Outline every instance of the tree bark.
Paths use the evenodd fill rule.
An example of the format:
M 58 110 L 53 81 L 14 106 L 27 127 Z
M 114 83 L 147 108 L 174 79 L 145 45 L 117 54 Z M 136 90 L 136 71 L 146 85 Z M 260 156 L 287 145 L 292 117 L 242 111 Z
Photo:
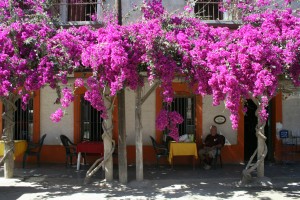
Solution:
M 138 181 L 142 181 L 143 179 L 143 151 L 142 132 L 142 126 L 141 117 L 142 119 L 141 112 L 141 88 L 139 85 L 136 91 L 136 97 L 135 117 L 135 124 L 136 142 L 136 180 Z
M 124 184 L 125 183 L 127 183 L 127 159 L 126 140 L 126 130 L 125 123 L 126 125 L 125 110 L 125 91 L 123 88 L 118 94 L 118 128 L 119 132 L 118 141 L 118 152 L 119 172 L 119 181 Z
M 264 177 L 264 160 L 266 156 L 266 142 L 265 144 L 266 138 L 264 132 L 265 124 L 267 123 L 263 123 L 259 120 L 259 116 L 257 116 L 258 118 L 258 124 L 256 129 L 257 143 L 257 160 L 260 161 L 257 168 L 257 176 L 260 177 Z
M 118 128 L 119 132 L 118 143 L 118 154 L 119 174 L 119 181 L 122 183 L 127 183 L 127 160 L 126 139 L 126 133 L 125 106 L 125 91 L 123 88 L 118 94 Z M 122 7 L 121 0 L 115 0 L 115 7 L 117 15 L 118 24 L 122 26 Z
M 265 125 L 266 123 L 261 121 L 259 116 L 258 115 L 259 111 L 262 109 L 260 101 L 258 99 L 252 98 L 253 102 L 257 105 L 256 115 L 258 119 L 258 123 L 256 127 L 256 133 L 258 144 L 257 143 L 257 148 L 251 157 L 245 169 L 243 170 L 242 175 L 243 175 L 242 179 L 242 183 L 246 183 L 250 181 L 251 179 L 251 174 L 256 168 L 257 170 L 257 177 L 260 178 L 264 177 L 264 160 L 268 151 L 267 146 L 265 142 L 266 140 L 266 135 L 265 137 L 264 132 Z M 257 161 L 254 165 L 250 167 L 254 157 L 257 153 Z
M 13 137 L 15 120 L 14 119 L 14 113 L 16 109 L 15 102 L 17 99 L 16 95 L 12 94 L 10 94 L 8 98 L 3 98 L 3 103 L 5 110 L 3 114 L 4 126 L 2 139 L 4 140 L 4 158 L 5 156 L 4 165 L 4 177 L 7 178 L 12 178 L 14 174 L 14 142 Z
M 107 112 L 108 118 L 103 121 L 102 123 L 102 127 L 104 131 L 102 137 L 104 145 L 104 157 L 102 157 L 96 160 L 87 172 L 86 175 L 84 182 L 85 184 L 89 182 L 90 178 L 102 167 L 105 172 L 105 178 L 107 182 L 109 182 L 113 181 L 113 160 L 112 156 L 115 149 L 115 142 L 112 138 L 113 123 L 112 122 L 113 115 L 114 101 L 115 98 L 105 98 L 105 94 L 103 94 L 104 96 L 104 100 Z
M 113 181 L 113 158 L 111 154 L 110 153 L 112 148 L 114 148 L 112 145 L 112 135 L 113 125 L 112 121 L 113 117 L 113 107 L 114 102 L 110 99 L 110 102 L 109 100 L 104 98 L 106 109 L 107 107 L 107 114 L 108 118 L 107 119 L 103 121 L 103 130 L 107 133 L 105 134 L 104 135 L 103 141 L 104 143 L 104 161 L 107 157 L 107 159 L 104 165 L 105 177 L 106 181 L 110 182 Z

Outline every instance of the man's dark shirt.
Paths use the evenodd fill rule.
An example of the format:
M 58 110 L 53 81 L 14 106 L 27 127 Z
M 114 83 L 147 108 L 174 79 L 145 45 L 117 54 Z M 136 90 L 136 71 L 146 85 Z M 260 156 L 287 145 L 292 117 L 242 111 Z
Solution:
M 210 147 L 220 144 L 223 146 L 225 143 L 225 137 L 222 135 L 217 134 L 214 136 L 213 137 L 210 133 L 209 136 L 208 134 L 205 140 L 205 146 Z

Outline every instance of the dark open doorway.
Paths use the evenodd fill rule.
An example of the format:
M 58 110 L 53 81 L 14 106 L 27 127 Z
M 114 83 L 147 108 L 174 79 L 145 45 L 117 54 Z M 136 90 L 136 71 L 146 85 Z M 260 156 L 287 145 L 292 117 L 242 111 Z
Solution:
M 247 111 L 244 117 L 244 161 L 246 162 L 250 160 L 250 158 L 256 149 L 257 147 L 257 139 L 256 135 L 255 130 L 257 123 L 257 118 L 255 114 L 257 107 L 253 101 L 251 100 L 247 100 Z M 270 121 L 271 117 L 269 116 L 269 118 L 265 126 L 264 132 L 267 137 L 267 139 L 266 143 L 269 151 L 271 150 L 272 152 L 272 142 L 271 144 L 272 139 L 271 136 L 272 136 L 270 128 Z M 272 160 L 272 153 L 268 153 L 266 160 Z M 270 110 L 268 107 L 267 110 L 269 114 L 270 115 Z M 256 157 L 253 159 L 256 160 Z
M 244 117 L 244 158 L 245 162 L 249 160 L 251 156 L 254 152 L 257 146 L 257 139 L 255 133 L 255 128 L 257 124 L 257 117 L 255 116 L 255 112 L 257 108 L 257 107 L 253 101 L 251 100 L 247 100 L 247 111 Z

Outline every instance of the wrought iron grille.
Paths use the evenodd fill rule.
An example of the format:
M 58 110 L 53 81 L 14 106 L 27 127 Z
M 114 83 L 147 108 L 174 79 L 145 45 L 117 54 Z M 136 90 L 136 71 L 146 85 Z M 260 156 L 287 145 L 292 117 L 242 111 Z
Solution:
M 167 110 L 171 111 L 175 111 L 179 113 L 183 118 L 184 119 L 183 123 L 178 125 L 179 133 L 180 136 L 186 134 L 195 134 L 195 97 L 175 97 L 171 105 L 168 105 L 168 107 L 165 103 L 164 106 Z
M 99 14 L 102 0 L 55 0 L 53 5 L 52 12 L 54 16 L 57 16 L 57 14 L 62 22 L 79 21 L 94 21 L 95 19 Z
M 90 102 L 86 101 L 82 95 L 81 100 L 81 141 L 85 140 L 94 141 L 102 141 L 102 136 L 103 132 L 102 125 L 103 120 L 101 117 L 101 113 L 91 106 Z
M 231 20 L 239 20 L 241 17 L 241 13 L 237 5 L 238 5 L 238 1 L 232 0 L 230 4 L 226 3 L 226 11 L 220 11 L 223 9 L 221 9 L 224 5 L 224 0 L 198 0 L 195 5 L 195 6 L 194 10 L 197 17 L 203 20 L 224 20 L 222 21 Z
M 23 110 L 21 107 L 21 99 L 19 99 L 15 104 L 17 108 L 14 115 L 15 119 L 14 134 L 14 139 L 17 140 L 23 140 L 32 141 L 33 133 L 33 111 L 34 113 L 33 106 L 33 99 L 30 99 L 28 104 L 26 110 Z
M 197 1 L 195 6 L 195 10 L 196 16 L 204 20 L 223 20 L 223 13 L 220 11 L 219 7 L 221 6 L 222 2 L 219 0 L 205 0 L 203 1 Z

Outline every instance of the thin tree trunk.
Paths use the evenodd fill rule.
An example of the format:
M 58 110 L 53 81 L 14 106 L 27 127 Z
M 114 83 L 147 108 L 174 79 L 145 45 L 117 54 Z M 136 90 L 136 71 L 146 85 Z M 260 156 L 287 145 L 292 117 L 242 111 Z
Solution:
M 13 152 L 14 148 L 14 144 L 13 137 L 15 121 L 14 118 L 14 113 L 16 109 L 15 102 L 17 99 L 16 95 L 12 94 L 10 94 L 8 98 L 3 98 L 3 103 L 5 110 L 3 114 L 4 126 L 2 139 L 4 140 L 4 158 L 5 156 L 4 165 L 4 177 L 7 178 L 12 178 L 14 174 L 14 156 Z
M 257 177 L 260 178 L 264 177 L 264 160 L 266 156 L 268 150 L 265 141 L 266 141 L 266 137 L 264 134 L 265 122 L 261 122 L 259 115 L 258 117 L 258 112 L 262 109 L 260 103 L 258 99 L 252 98 L 253 102 L 257 105 L 256 115 L 258 119 L 258 123 L 256 127 L 256 133 L 258 144 L 257 143 L 257 148 L 251 157 L 246 167 L 243 171 L 242 183 L 246 183 L 250 181 L 252 177 L 251 178 L 251 174 L 256 168 L 257 170 Z M 256 154 L 257 154 L 257 161 L 254 165 L 250 167 L 252 161 Z
M 104 168 L 106 181 L 110 182 L 113 181 L 113 160 L 112 155 L 115 149 L 115 142 L 112 138 L 113 123 L 112 122 L 114 104 L 114 100 L 115 98 L 111 99 L 111 98 L 104 98 L 104 100 L 107 112 L 108 118 L 102 122 L 102 127 L 104 131 L 102 137 L 104 145 L 104 157 L 102 157 L 96 160 L 87 172 L 85 178 L 84 183 L 88 183 L 92 175 L 93 176 L 102 166 L 103 170 Z M 105 94 L 103 94 L 104 96 L 105 97 Z
M 266 140 L 264 132 L 265 123 L 261 123 L 259 119 L 258 121 L 258 125 L 256 130 L 257 140 L 257 160 L 259 160 L 260 161 L 258 166 L 257 169 L 257 176 L 260 177 L 264 177 L 264 161 L 266 154 L 265 150 L 266 144 L 265 142 Z
M 135 117 L 135 124 L 136 142 L 136 180 L 138 181 L 142 181 L 143 179 L 143 151 L 142 132 L 142 126 L 141 117 L 142 119 L 141 112 L 141 88 L 139 85 L 136 91 L 136 100 Z
M 104 98 L 106 109 L 107 107 L 107 113 L 108 117 L 107 119 L 103 121 L 103 129 L 106 134 L 105 133 L 103 138 L 104 146 L 104 160 L 107 159 L 104 166 L 105 176 L 106 181 L 110 182 L 113 181 L 113 159 L 111 154 L 110 153 L 112 148 L 114 148 L 112 145 L 112 133 L 113 125 L 112 121 L 113 115 L 113 103 L 114 103 L 111 99 L 109 102 L 109 100 Z M 108 156 L 110 157 L 108 158 L 107 158 Z
M 125 110 L 125 92 L 123 88 L 118 94 L 118 127 L 119 131 L 118 142 L 118 152 L 119 172 L 119 181 L 124 184 L 127 183 L 127 159 L 126 140 L 126 128 L 125 123 L 126 125 Z

